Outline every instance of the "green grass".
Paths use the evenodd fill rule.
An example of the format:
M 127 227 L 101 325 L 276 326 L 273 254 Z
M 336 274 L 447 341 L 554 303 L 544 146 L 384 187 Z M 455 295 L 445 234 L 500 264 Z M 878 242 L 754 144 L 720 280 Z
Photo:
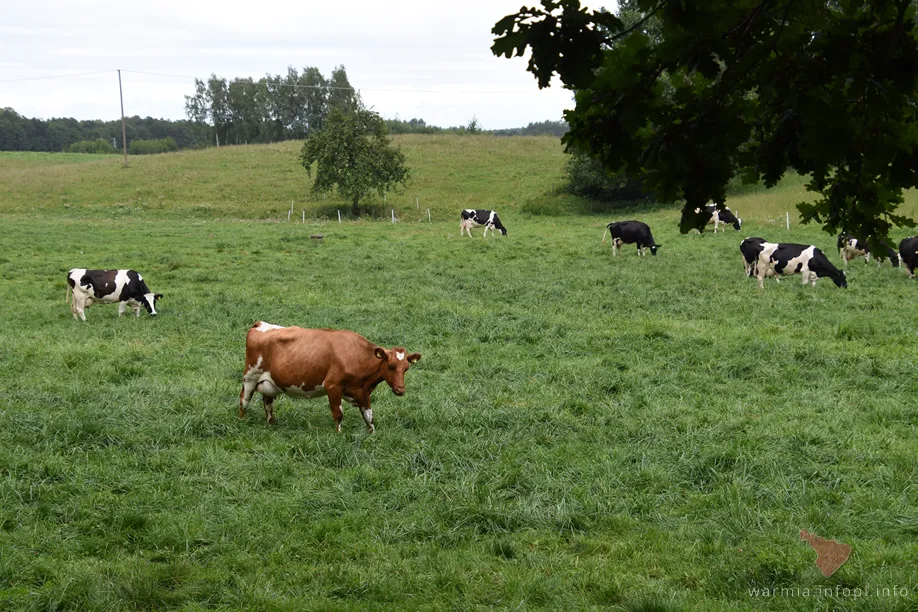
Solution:
M 545 196 L 561 171 L 537 173 L 501 210 L 508 238 L 458 238 L 457 201 L 494 191 L 525 162 L 523 142 L 507 144 L 520 154 L 486 175 L 456 174 L 456 194 L 437 203 L 442 222 L 292 224 L 240 219 L 237 204 L 217 204 L 221 218 L 180 217 L 206 189 L 196 181 L 186 203 L 118 215 L 112 176 L 127 176 L 143 188 L 140 164 L 81 175 L 0 189 L 6 211 L 0 214 L 0 364 L 0 609 L 147 609 L 512 608 L 665 610 L 802 609 L 915 609 L 917 360 L 913 282 L 899 269 L 852 263 L 847 291 L 821 280 L 813 290 L 792 277 L 759 292 L 743 272 L 737 244 L 747 234 L 819 244 L 835 261 L 834 240 L 813 227 L 792 226 L 791 234 L 748 203 L 736 206 L 750 221 L 741 233 L 678 235 L 676 211 L 629 210 L 615 216 L 646 219 L 662 246 L 657 257 L 638 258 L 631 247 L 615 259 L 599 239 L 611 215 L 537 218 L 521 212 L 522 203 Z M 348 410 L 338 436 L 325 399 L 276 401 L 277 426 L 267 427 L 257 402 L 243 421 L 236 417 L 246 330 L 257 318 L 280 324 L 352 329 L 385 346 L 402 345 L 424 357 L 406 376 L 405 398 L 380 387 L 373 396 L 378 432 L 368 436 L 357 409 Z M 65 302 L 65 271 L 74 266 L 137 268 L 162 299 L 159 317 L 118 318 L 115 305 L 90 307 L 86 323 L 75 322 Z M 815 552 L 797 539 L 800 528 L 853 545 L 851 559 L 828 580 L 815 567 Z M 909 597 L 754 596 L 752 588 L 864 588 L 909 589 Z M 99 192 L 100 203 L 26 210 L 15 202 L 44 187 L 52 201 L 70 180 L 76 193 Z M 237 151 L 175 155 L 204 177 Z M 434 198 L 437 180 L 419 172 L 416 181 Z M 487 157 L 483 147 L 465 152 L 472 168 Z M 242 148 L 269 159 L 279 147 Z M 442 178 L 450 163 L 420 166 Z M 282 205 L 273 184 L 259 187 Z M 533 153 L 533 167 L 550 162 Z

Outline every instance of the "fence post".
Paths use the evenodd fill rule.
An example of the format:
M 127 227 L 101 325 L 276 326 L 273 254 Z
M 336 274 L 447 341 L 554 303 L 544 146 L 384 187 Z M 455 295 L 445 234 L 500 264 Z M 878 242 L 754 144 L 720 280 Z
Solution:
M 416 199 L 416 208 L 419 209 L 419 201 L 417 196 Z
M 790 229 L 789 212 L 786 212 L 786 225 L 788 232 Z
M 288 211 L 288 215 L 287 220 L 288 224 L 290 222 L 291 212 L 293 211 Z
M 427 209 L 428 215 L 428 221 L 432 223 L 430 214 L 430 210 L 429 208 Z
M 338 222 L 340 225 L 341 221 L 341 215 L 340 210 L 337 211 L 338 215 Z
M 394 224 L 396 222 L 395 219 L 394 213 L 394 209 L 392 209 L 391 212 L 392 223 Z
M 303 210 L 302 215 L 302 223 L 305 223 L 305 210 Z

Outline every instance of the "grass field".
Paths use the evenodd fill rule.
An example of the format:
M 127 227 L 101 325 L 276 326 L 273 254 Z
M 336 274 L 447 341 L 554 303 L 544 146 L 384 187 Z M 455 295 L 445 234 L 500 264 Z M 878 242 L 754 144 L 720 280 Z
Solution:
M 524 204 L 567 200 L 549 192 L 560 181 L 563 158 L 548 139 L 453 139 L 403 139 L 415 149 L 416 188 L 436 204 L 433 224 L 406 218 L 415 195 L 404 193 L 403 222 L 278 223 L 304 176 L 281 180 L 282 154 L 295 155 L 295 144 L 152 156 L 121 170 L 120 159 L 68 163 L 0 157 L 0 365 L 0 610 L 514 608 L 663 610 L 804 609 L 914 610 L 918 605 L 918 516 L 915 285 L 901 270 L 853 262 L 846 291 L 822 279 L 813 290 L 792 277 L 761 292 L 744 275 L 737 244 L 746 235 L 819 244 L 835 262 L 834 239 L 813 227 L 783 228 L 784 214 L 803 194 L 799 181 L 730 201 L 748 222 L 741 233 L 679 235 L 676 212 L 657 208 L 602 215 L 532 216 Z M 277 426 L 268 427 L 258 402 L 244 421 L 237 418 L 245 332 L 258 318 L 278 324 L 352 329 L 385 346 L 402 345 L 424 357 L 406 376 L 407 395 L 399 399 L 382 385 L 373 396 L 378 432 L 368 436 L 357 409 L 346 410 L 342 434 L 336 434 L 325 399 L 276 401 Z M 90 307 L 85 324 L 74 321 L 65 302 L 65 271 L 73 267 L 135 267 L 163 298 L 158 318 L 118 317 L 115 305 Z M 616 259 L 599 243 L 605 222 L 622 217 L 646 219 L 662 247 L 657 257 L 638 258 L 630 247 Z M 510 234 L 504 239 L 458 238 L 458 211 L 491 193 Z M 852 557 L 829 579 L 818 573 L 813 549 L 797 540 L 801 528 L 852 545 Z M 244 199 L 264 194 L 257 207 L 227 199 L 248 180 L 237 169 L 247 155 L 254 169 Z M 531 162 L 532 181 L 504 185 Z M 187 191 L 159 175 L 190 176 Z M 438 200 L 438 184 L 451 172 L 455 180 Z M 159 190 L 170 193 L 160 208 L 149 204 Z M 430 154 L 441 146 L 455 165 Z M 486 155 L 504 160 L 487 172 Z

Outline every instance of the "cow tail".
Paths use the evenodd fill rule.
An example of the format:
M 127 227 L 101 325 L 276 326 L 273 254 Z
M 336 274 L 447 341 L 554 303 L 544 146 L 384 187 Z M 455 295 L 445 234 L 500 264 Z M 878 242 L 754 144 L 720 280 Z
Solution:
M 606 235 L 607 230 L 611 238 L 611 228 L 607 226 L 606 226 L 603 231 L 601 246 L 604 245 Z
M 69 283 L 69 278 L 68 280 L 67 287 L 65 297 L 65 303 L 69 305 L 72 301 L 72 290 Z

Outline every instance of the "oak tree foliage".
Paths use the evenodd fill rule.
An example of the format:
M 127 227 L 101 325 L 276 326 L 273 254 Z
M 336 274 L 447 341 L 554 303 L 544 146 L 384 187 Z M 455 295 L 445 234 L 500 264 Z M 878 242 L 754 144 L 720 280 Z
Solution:
M 316 194 L 326 192 L 336 187 L 339 194 L 352 204 L 352 214 L 360 216 L 360 202 L 375 192 L 380 195 L 406 185 L 410 177 L 404 154 L 399 149 L 391 147 L 391 141 L 387 134 L 384 120 L 375 112 L 361 108 L 348 111 L 340 106 L 332 109 L 326 118 L 322 129 L 311 134 L 305 142 L 300 154 L 300 161 L 310 175 L 315 163 L 316 173 L 313 190 Z
M 597 157 L 612 172 L 624 167 L 641 177 L 661 201 L 684 201 L 680 230 L 686 232 L 704 222 L 693 210 L 711 201 L 723 206 L 728 182 L 737 173 L 748 183 L 760 181 L 772 187 L 790 168 L 810 178 L 806 188 L 818 195 L 815 201 L 797 204 L 803 221 L 818 221 L 830 234 L 843 230 L 876 244 L 895 225 L 913 225 L 912 221 L 896 213 L 904 190 L 918 186 L 918 48 L 914 0 L 630 0 L 622 3 L 632 16 L 585 10 L 577 0 L 543 0 L 540 7 L 524 9 L 497 22 L 492 53 L 509 57 L 531 51 L 528 69 L 544 88 L 556 74 L 565 86 L 575 90 L 576 107 L 564 115 L 571 129 L 563 139 L 567 149 Z

